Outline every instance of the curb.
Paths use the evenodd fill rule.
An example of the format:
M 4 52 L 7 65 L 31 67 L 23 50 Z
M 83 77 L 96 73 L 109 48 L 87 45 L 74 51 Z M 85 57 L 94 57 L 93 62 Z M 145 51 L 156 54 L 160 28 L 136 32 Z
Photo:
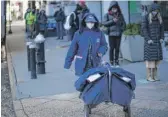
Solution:
M 12 99 L 15 100 L 16 100 L 16 87 L 17 81 L 16 80 L 16 76 L 13 65 L 12 60 L 12 58 L 10 50 L 6 42 L 6 46 L 7 60 L 8 69 L 9 77 L 10 85 L 11 89 Z

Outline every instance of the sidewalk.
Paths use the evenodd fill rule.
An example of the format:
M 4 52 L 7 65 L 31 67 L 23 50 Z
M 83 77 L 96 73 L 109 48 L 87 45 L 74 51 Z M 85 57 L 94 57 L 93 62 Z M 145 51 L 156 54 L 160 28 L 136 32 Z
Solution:
M 63 68 L 65 56 L 67 52 L 68 47 L 66 46 L 70 45 L 70 42 L 64 41 L 59 41 L 52 38 L 47 38 L 45 43 L 46 69 L 46 75 L 37 75 L 37 79 L 35 80 L 30 79 L 30 74 L 27 69 L 27 58 L 23 27 L 15 27 L 13 35 L 9 36 L 7 41 L 8 45 L 8 51 L 10 51 L 11 59 L 14 69 L 12 73 L 15 73 L 12 78 L 16 79 L 16 86 L 14 83 L 14 96 L 16 100 L 14 102 L 17 117 L 27 117 L 26 114 L 30 117 L 83 117 L 83 105 L 82 101 L 78 99 L 78 94 L 74 87 L 74 82 L 76 81 L 77 77 L 74 76 L 73 67 L 75 65 L 72 65 L 71 70 L 66 70 Z M 124 62 L 122 67 L 127 70 L 131 72 L 136 74 L 136 78 L 137 86 L 135 93 L 136 93 L 136 99 L 134 99 L 131 106 L 132 110 L 133 117 L 147 117 L 151 116 L 156 117 L 168 117 L 168 71 L 167 73 L 168 66 L 168 62 L 163 61 L 159 67 L 159 73 L 161 80 L 160 82 L 150 83 L 145 80 L 146 74 L 145 66 L 143 62 L 138 63 L 134 63 Z M 123 117 L 123 113 L 121 107 L 117 105 L 106 105 L 102 104 L 93 110 L 93 117 Z M 104 58 L 105 61 L 108 61 L 108 52 Z

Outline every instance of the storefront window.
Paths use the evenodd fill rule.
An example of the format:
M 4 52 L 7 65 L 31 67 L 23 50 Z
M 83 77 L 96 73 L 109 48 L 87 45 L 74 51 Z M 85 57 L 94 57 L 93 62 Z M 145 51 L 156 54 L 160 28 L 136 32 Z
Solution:
M 130 23 L 139 23 L 141 20 L 141 12 L 142 14 L 141 7 L 141 2 L 139 1 L 129 1 L 129 7 L 130 19 Z

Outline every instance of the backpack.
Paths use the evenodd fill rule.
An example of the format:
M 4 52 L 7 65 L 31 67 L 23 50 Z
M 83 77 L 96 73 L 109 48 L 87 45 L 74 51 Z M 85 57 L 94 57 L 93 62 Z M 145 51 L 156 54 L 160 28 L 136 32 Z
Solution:
M 71 14 L 70 12 L 70 15 L 67 16 L 64 26 L 65 29 L 68 30 L 71 28 L 70 21 L 70 19 L 71 15 L 74 15 L 74 21 L 76 19 L 76 15 L 73 11 Z

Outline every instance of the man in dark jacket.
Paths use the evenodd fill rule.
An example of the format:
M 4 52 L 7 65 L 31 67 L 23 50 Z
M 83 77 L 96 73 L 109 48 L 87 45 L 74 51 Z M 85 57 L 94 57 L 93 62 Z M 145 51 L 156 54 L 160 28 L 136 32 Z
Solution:
M 72 41 L 73 37 L 75 33 L 79 28 L 79 17 L 78 16 L 82 8 L 78 5 L 80 4 L 77 4 L 76 7 L 75 11 L 72 12 L 74 13 L 71 13 L 69 21 L 70 23 L 71 28 L 68 30 L 68 40 L 71 41 Z
M 110 47 L 110 62 L 112 66 L 115 65 L 117 67 L 119 67 L 119 52 L 121 39 L 122 33 L 124 30 L 126 25 L 125 22 L 124 18 L 122 14 L 119 6 L 117 2 L 116 1 L 112 1 L 110 4 L 108 11 L 108 13 L 104 16 L 104 20 L 102 24 L 106 27 L 108 28 L 109 43 Z M 114 57 L 114 49 L 115 51 L 115 60 Z
M 82 7 L 79 9 L 82 9 L 78 12 L 80 12 L 78 16 L 79 18 L 79 29 L 81 26 L 80 27 L 81 23 L 81 22 L 86 13 L 89 13 L 90 12 L 85 2 L 86 1 L 80 0 L 78 4 L 80 6 L 78 7 Z
M 76 8 L 74 12 L 75 14 L 75 16 L 73 15 L 70 16 L 70 21 L 71 29 L 68 31 L 69 39 L 67 39 L 72 41 L 73 38 L 75 33 L 80 27 L 81 22 L 83 18 L 86 13 L 89 13 L 89 10 L 86 5 L 84 1 L 80 1 L 77 5 L 76 3 Z
M 56 39 L 60 39 L 63 40 L 63 32 L 64 34 L 63 24 L 65 20 L 65 14 L 62 8 L 60 8 L 58 12 L 57 10 L 54 15 L 55 18 L 57 23 L 57 34 L 58 38 Z

